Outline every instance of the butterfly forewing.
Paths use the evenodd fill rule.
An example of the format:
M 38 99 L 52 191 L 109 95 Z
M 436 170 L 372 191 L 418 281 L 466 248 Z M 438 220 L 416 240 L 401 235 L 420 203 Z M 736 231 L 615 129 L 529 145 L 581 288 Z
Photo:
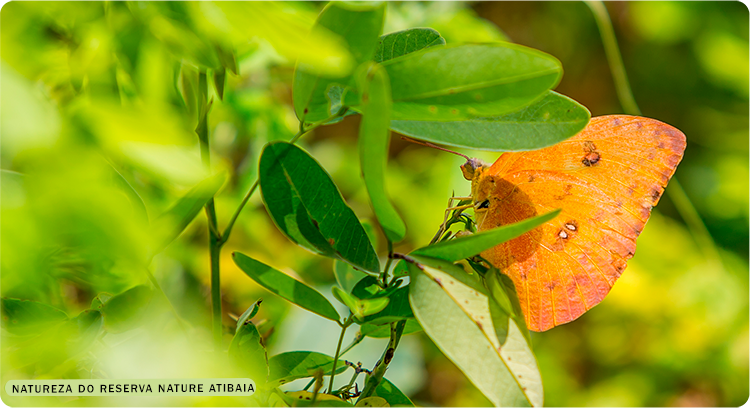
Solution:
M 537 151 L 505 153 L 488 169 L 484 170 L 474 182 L 475 200 L 490 198 L 490 206 L 485 213 L 477 216 L 479 231 L 515 222 L 558 208 L 562 209 L 560 216 L 532 232 L 486 251 L 482 255 L 514 280 L 529 329 L 542 331 L 575 319 L 602 300 L 626 267 L 626 262 L 635 253 L 635 241 L 681 159 L 686 145 L 685 136 L 675 128 L 653 119 L 619 115 L 592 118 L 590 124 L 578 135 L 554 146 Z

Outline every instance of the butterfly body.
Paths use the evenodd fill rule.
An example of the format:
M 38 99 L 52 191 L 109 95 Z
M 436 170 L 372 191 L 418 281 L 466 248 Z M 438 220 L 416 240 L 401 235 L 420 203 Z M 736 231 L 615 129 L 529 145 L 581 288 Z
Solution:
M 618 115 L 593 118 L 587 127 L 577 135 L 552 147 L 534 151 L 504 153 L 492 166 L 475 166 L 470 173 L 477 225 L 479 231 L 517 222 L 561 207 L 562 213 L 551 221 L 522 236 L 483 252 L 482 256 L 513 279 L 529 329 L 543 331 L 575 319 L 602 300 L 622 273 L 635 251 L 637 238 L 681 159 L 686 145 L 685 136 L 675 128 L 655 120 L 631 116 Z

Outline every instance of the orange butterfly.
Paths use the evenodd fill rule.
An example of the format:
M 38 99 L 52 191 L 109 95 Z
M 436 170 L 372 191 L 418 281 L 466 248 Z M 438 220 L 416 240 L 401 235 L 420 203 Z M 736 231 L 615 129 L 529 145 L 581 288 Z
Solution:
M 524 235 L 485 251 L 481 255 L 513 280 L 529 330 L 544 331 L 577 318 L 602 300 L 622 273 L 635 251 L 637 238 L 681 159 L 686 146 L 685 135 L 678 130 L 657 120 L 632 116 L 616 115 L 592 118 L 588 126 L 576 136 L 551 147 L 534 151 L 505 153 L 490 167 L 474 159 L 461 166 L 466 178 L 472 181 L 472 194 L 478 230 L 486 230 L 523 220 L 559 208 L 563 209 L 561 214 L 551 221 Z

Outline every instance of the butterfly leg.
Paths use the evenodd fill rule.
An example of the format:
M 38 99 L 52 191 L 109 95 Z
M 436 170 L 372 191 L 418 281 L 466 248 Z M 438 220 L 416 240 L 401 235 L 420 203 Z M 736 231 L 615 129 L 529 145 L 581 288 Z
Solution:
M 443 221 L 440 226 L 438 231 L 435 235 L 431 241 L 431 244 L 437 242 L 445 232 L 449 225 L 449 221 L 456 217 L 463 210 L 473 206 L 472 202 L 466 203 L 464 202 L 468 200 L 472 200 L 472 197 L 457 197 L 453 196 L 449 198 L 448 205 L 444 213 L 444 217 Z M 460 212 L 458 214 L 454 214 L 452 218 L 449 218 L 451 211 L 458 211 Z M 459 201 L 459 205 L 453 207 L 453 202 L 457 200 Z

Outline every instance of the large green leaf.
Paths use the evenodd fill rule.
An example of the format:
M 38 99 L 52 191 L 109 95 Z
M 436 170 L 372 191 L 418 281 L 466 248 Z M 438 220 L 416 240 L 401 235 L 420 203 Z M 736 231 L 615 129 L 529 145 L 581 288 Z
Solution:
M 301 282 L 269 266 L 238 252 L 234 252 L 232 255 L 235 262 L 240 269 L 256 282 L 268 290 L 285 299 L 301 307 L 326 318 L 337 321 L 341 318 L 333 306 L 322 294 Z
M 297 146 L 284 142 L 272 142 L 265 147 L 260 157 L 260 187 L 267 210 L 280 230 L 290 239 L 299 245 L 317 253 L 346 261 L 365 270 L 379 272 L 379 261 L 364 229 L 350 207 L 348 207 L 333 181 L 323 168 L 308 154 Z
M 248 321 L 241 325 L 232 340 L 229 347 L 228 352 L 229 357 L 237 363 L 249 377 L 259 384 L 265 383 L 269 375 L 269 372 L 266 358 L 266 350 L 262 343 L 261 337 L 255 325 Z
M 168 244 L 180 235 L 182 232 L 197 215 L 209 200 L 216 194 L 223 184 L 225 177 L 224 173 L 219 173 L 202 181 L 190 190 L 182 197 L 168 210 L 156 219 L 154 221 L 152 225 L 152 235 L 155 237 L 153 254 L 159 253 Z
M 386 4 L 330 2 L 321 13 L 316 23 L 316 27 L 321 27 L 341 36 L 354 60 L 355 66 L 371 59 L 375 52 L 379 35 L 382 31 Z M 293 102 L 296 113 L 301 122 L 308 123 L 320 121 L 330 116 L 327 94 L 330 86 L 337 84 L 345 86 L 349 84 L 351 78 L 330 79 L 319 76 L 306 64 L 300 62 L 296 67 L 293 86 Z
M 389 325 L 375 325 L 366 323 L 361 325 L 360 332 L 364 336 L 376 338 L 389 338 L 391 334 L 391 329 Z M 419 332 L 423 330 L 417 319 L 411 318 L 406 320 L 406 324 L 403 333 L 403 335 Z
M 287 383 L 300 378 L 312 377 L 317 370 L 323 370 L 324 374 L 330 374 L 333 363 L 333 358 L 327 355 L 321 353 L 308 351 L 296 351 L 279 354 L 269 358 L 270 379 L 269 381 L 276 386 L 282 384 Z M 338 374 L 345 371 L 348 368 L 343 360 L 339 360 L 337 364 L 336 373 Z
M 149 287 L 141 285 L 129 289 L 107 300 L 100 308 L 103 319 L 104 326 L 107 331 L 113 333 L 118 333 L 126 331 L 133 328 L 145 314 L 147 308 L 150 303 L 153 293 Z
M 414 138 L 452 146 L 494 151 L 510 151 L 529 150 L 547 147 L 575 135 L 585 127 L 590 118 L 590 112 L 576 101 L 550 90 L 542 99 L 518 111 L 498 116 L 450 121 L 391 120 L 391 129 Z
M 384 35 L 379 38 L 378 45 L 374 57 L 374 61 L 379 63 L 426 48 L 436 45 L 442 45 L 446 43 L 439 33 L 433 29 L 429 28 L 413 28 L 405 30 L 391 33 Z
M 373 395 L 383 398 L 387 401 L 391 407 L 404 406 L 413 407 L 414 405 L 410 399 L 406 395 L 387 379 L 383 378 L 375 391 Z
M 392 242 L 397 242 L 404 238 L 406 231 L 406 226 L 388 198 L 385 183 L 385 173 L 390 141 L 391 91 L 385 71 L 377 65 L 373 65 L 367 73 L 360 79 L 359 83 L 363 93 L 362 118 L 360 126 L 359 141 L 360 164 L 366 188 L 376 216 L 387 238 Z
M 425 256 L 451 261 L 456 261 L 474 256 L 485 250 L 515 238 L 535 228 L 556 217 L 560 213 L 560 209 L 515 223 L 514 223 L 451 240 L 440 242 L 435 244 L 420 248 L 412 252 L 412 255 Z
M 2 298 L 2 325 L 8 332 L 18 335 L 22 335 L 35 334 L 51 326 L 68 320 L 67 314 L 61 310 L 46 304 L 34 301 L 9 298 Z
M 541 378 L 535 358 L 525 337 L 514 321 L 497 306 L 479 281 L 454 265 L 443 261 L 420 258 L 421 266 L 411 265 L 410 301 L 415 314 L 425 331 L 446 356 L 451 359 L 490 401 L 497 406 L 541 406 L 543 398 Z
M 478 117 L 497 116 L 515 111 L 540 99 L 559 82 L 562 75 L 562 67 L 557 59 L 540 51 L 509 43 L 445 45 L 431 47 L 383 62 L 391 83 L 393 105 L 392 120 L 452 121 Z M 363 102 L 355 92 L 346 92 L 345 99 L 347 106 L 358 106 Z

